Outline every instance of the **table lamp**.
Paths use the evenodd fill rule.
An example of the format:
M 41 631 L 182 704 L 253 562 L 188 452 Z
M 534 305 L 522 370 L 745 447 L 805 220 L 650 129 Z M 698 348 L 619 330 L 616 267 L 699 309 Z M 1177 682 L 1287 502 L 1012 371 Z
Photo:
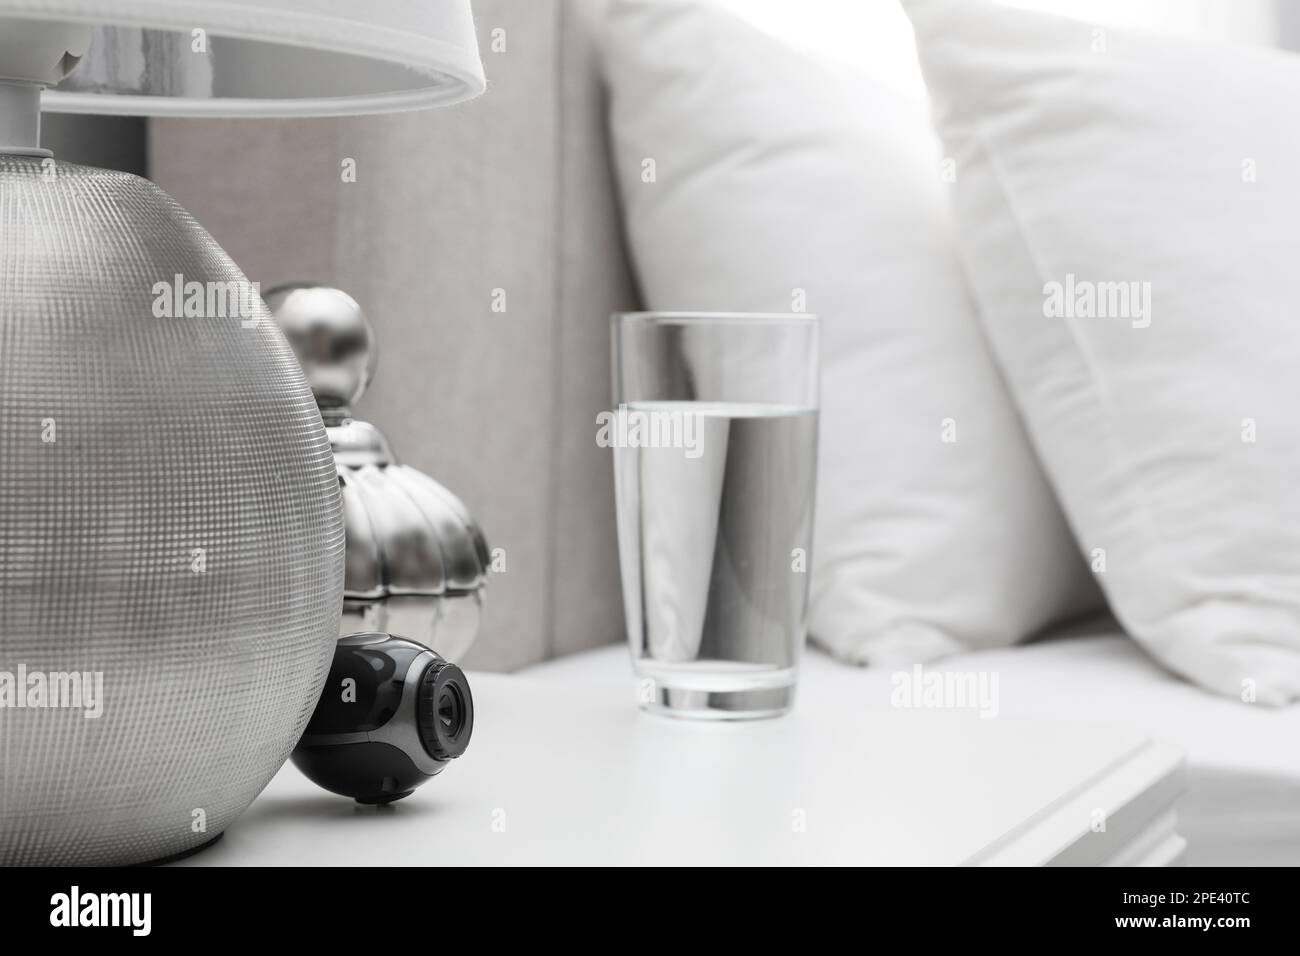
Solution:
M 335 465 L 319 412 L 294 355 L 253 285 L 197 222 L 159 189 L 138 177 L 62 163 L 39 145 L 40 109 L 159 116 L 324 116 L 422 108 L 470 99 L 486 87 L 468 0 L 0 0 L 0 864 L 133 864 L 191 853 L 219 836 L 281 767 L 317 705 L 339 631 L 344 567 L 343 521 Z

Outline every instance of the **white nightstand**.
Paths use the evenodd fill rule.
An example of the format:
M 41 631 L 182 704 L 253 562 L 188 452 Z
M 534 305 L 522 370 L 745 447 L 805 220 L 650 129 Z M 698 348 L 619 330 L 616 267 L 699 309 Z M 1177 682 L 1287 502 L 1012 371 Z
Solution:
M 687 722 L 639 713 L 627 652 L 618 646 L 555 662 L 514 675 L 471 674 L 477 710 L 473 741 L 466 756 L 412 796 L 386 808 L 362 808 L 318 789 L 289 764 L 218 844 L 184 863 L 189 865 L 328 864 L 1029 864 L 1175 864 L 1186 847 L 1175 827 L 1174 804 L 1182 789 L 1182 753 L 1129 728 L 982 718 L 974 711 L 910 709 L 892 707 L 883 681 L 863 682 L 861 673 L 808 654 L 794 713 L 778 720 L 736 723 Z

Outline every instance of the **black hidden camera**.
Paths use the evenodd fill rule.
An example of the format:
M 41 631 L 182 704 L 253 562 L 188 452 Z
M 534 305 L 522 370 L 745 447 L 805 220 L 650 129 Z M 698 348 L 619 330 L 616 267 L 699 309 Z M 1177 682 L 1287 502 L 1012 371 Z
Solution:
M 291 760 L 309 778 L 326 789 L 365 804 L 385 804 L 406 796 L 465 752 L 473 730 L 473 703 L 468 682 L 461 669 L 417 642 L 382 633 L 353 634 L 339 640 L 324 691 Z

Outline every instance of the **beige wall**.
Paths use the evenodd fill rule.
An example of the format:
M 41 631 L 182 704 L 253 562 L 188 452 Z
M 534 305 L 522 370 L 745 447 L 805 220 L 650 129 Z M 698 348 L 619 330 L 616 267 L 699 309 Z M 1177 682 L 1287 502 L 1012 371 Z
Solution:
M 265 287 L 304 278 L 347 288 L 369 310 L 381 348 L 378 378 L 356 412 L 382 426 L 400 458 L 438 478 L 461 496 L 485 527 L 491 545 L 506 551 L 507 571 L 490 582 L 484 633 L 467 664 L 506 670 L 622 637 L 609 453 L 595 445 L 595 415 L 608 404 L 608 313 L 637 304 L 621 243 L 605 146 L 596 47 L 597 8 L 590 2 L 476 0 L 475 7 L 490 86 L 485 98 L 446 110 L 335 121 L 161 121 L 150 124 L 151 175 L 200 219 L 247 273 Z M 341 163 L 356 160 L 357 183 L 342 183 Z M 495 289 L 505 289 L 507 312 L 491 311 Z M 491 50 L 495 29 L 505 29 L 506 52 Z

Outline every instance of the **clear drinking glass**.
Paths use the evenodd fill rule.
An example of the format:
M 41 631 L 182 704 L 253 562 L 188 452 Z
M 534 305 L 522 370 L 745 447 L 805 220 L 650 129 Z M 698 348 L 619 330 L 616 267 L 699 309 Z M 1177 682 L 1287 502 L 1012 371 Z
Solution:
M 620 559 L 628 636 L 644 708 L 687 717 L 733 719 L 779 715 L 790 709 L 806 627 L 818 436 L 818 320 L 803 314 L 626 313 L 612 316 L 614 411 L 607 424 L 614 453 Z

